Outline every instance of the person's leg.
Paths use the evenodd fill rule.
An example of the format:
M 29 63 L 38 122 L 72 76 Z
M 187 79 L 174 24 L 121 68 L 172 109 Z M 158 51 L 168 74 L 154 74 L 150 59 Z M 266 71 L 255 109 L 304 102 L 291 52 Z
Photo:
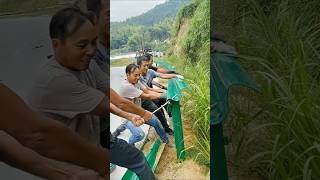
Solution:
M 102 147 L 109 149 L 109 138 L 110 140 L 108 129 L 110 129 L 110 125 L 108 120 L 105 118 L 100 118 L 100 128 L 101 126 L 100 140 Z
M 155 129 L 157 133 L 160 137 L 164 144 L 165 143 L 167 144 L 169 141 L 168 137 L 160 122 L 157 117 L 153 115 L 153 117 L 147 122 L 145 123 L 147 124 L 155 128 Z
M 107 133 L 107 128 L 106 130 L 102 131 L 100 135 L 101 141 L 101 146 L 105 148 L 110 149 L 109 144 L 110 144 L 110 140 L 109 142 L 110 138 L 108 131 Z
M 136 173 L 140 180 L 155 180 L 155 177 L 143 153 L 136 148 L 132 145 L 129 144 L 125 141 L 121 139 L 115 138 L 117 137 L 112 137 L 110 145 L 111 157 L 110 162 L 119 166 L 127 168 L 132 171 Z
M 132 135 L 131 136 L 129 139 L 129 144 L 133 144 L 140 141 L 144 138 L 145 134 L 141 128 L 140 127 L 136 127 L 132 122 L 128 121 L 126 124 L 127 129 L 131 132 Z
M 162 125 L 166 132 L 173 132 L 171 128 L 170 128 L 164 115 L 162 111 L 158 110 L 160 111 L 158 111 L 154 113 L 155 115 L 160 121 Z M 158 106 L 152 101 L 148 100 L 144 100 L 142 103 L 142 107 L 147 110 L 151 112 L 152 112 L 158 109 Z
M 120 135 L 121 132 L 125 131 L 126 127 L 127 129 L 126 124 L 128 122 L 124 122 L 119 126 L 118 126 L 116 130 L 111 134 L 116 137 Z

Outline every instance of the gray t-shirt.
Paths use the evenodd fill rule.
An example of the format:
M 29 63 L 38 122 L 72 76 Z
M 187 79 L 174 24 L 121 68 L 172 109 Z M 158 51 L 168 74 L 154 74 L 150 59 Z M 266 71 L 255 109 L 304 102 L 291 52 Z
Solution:
M 122 81 L 121 86 L 119 90 L 119 95 L 128 99 L 134 100 L 133 101 L 137 106 L 141 106 L 141 99 L 140 97 L 143 92 L 144 87 L 138 80 L 138 83 L 134 85 L 128 82 L 126 79 Z
M 59 121 L 63 123 L 83 137 L 87 139 L 91 142 L 97 145 L 100 143 L 100 122 L 99 117 L 89 113 L 100 103 L 105 96 L 108 86 L 107 75 L 101 71 L 95 61 L 91 61 L 88 69 L 84 71 L 73 71 L 61 66 L 55 59 L 50 59 L 43 65 L 38 74 L 29 97 L 29 102 L 32 108 L 37 111 L 42 113 L 51 118 Z

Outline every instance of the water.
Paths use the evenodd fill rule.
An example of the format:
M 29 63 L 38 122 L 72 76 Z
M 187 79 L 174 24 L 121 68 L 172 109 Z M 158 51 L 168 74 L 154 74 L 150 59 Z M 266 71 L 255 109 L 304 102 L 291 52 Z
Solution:
M 112 61 L 123 58 L 134 58 L 136 55 L 136 53 L 130 52 L 131 53 L 126 53 L 118 55 L 112 56 L 110 56 L 110 60 Z

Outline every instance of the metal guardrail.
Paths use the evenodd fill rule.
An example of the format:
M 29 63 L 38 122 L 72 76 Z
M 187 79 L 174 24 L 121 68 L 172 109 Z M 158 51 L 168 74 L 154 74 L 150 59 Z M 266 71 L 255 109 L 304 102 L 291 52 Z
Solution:
M 211 138 L 210 144 L 211 150 L 210 155 L 211 170 L 211 179 L 216 180 L 228 180 L 228 172 L 226 160 L 225 150 L 224 148 L 225 144 L 225 140 L 223 136 L 223 122 L 226 120 L 229 113 L 229 90 L 231 86 L 240 85 L 254 90 L 259 92 L 259 87 L 250 77 L 246 72 L 240 65 L 238 61 L 236 56 L 231 54 L 217 53 L 213 53 L 210 62 L 211 71 L 210 86 L 210 122 L 211 126 L 210 130 Z
M 182 97 L 182 90 L 187 89 L 190 87 L 188 85 L 184 80 L 176 78 L 175 78 L 168 80 L 167 100 L 171 102 L 169 103 L 168 107 L 168 111 L 172 112 L 173 120 L 174 135 L 175 141 L 177 159 L 181 160 L 181 161 L 185 160 L 185 150 L 183 132 L 183 127 L 180 108 L 180 101 Z M 153 171 L 155 170 L 156 166 L 155 162 L 159 147 L 160 147 L 160 141 L 158 138 L 154 144 L 153 144 L 151 149 L 147 155 L 146 158 L 149 164 Z M 122 178 L 122 180 L 137 180 L 139 179 L 137 175 L 128 169 Z M 169 64 L 162 60 L 163 64 L 167 64 L 167 67 L 173 67 L 175 71 L 175 67 Z

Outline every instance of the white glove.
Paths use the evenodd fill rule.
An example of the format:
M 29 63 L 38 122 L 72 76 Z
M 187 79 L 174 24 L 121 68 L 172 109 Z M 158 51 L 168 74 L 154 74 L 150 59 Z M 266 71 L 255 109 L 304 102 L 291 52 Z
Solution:
M 180 79 L 184 79 L 185 78 L 181 75 L 176 75 L 176 77 Z

